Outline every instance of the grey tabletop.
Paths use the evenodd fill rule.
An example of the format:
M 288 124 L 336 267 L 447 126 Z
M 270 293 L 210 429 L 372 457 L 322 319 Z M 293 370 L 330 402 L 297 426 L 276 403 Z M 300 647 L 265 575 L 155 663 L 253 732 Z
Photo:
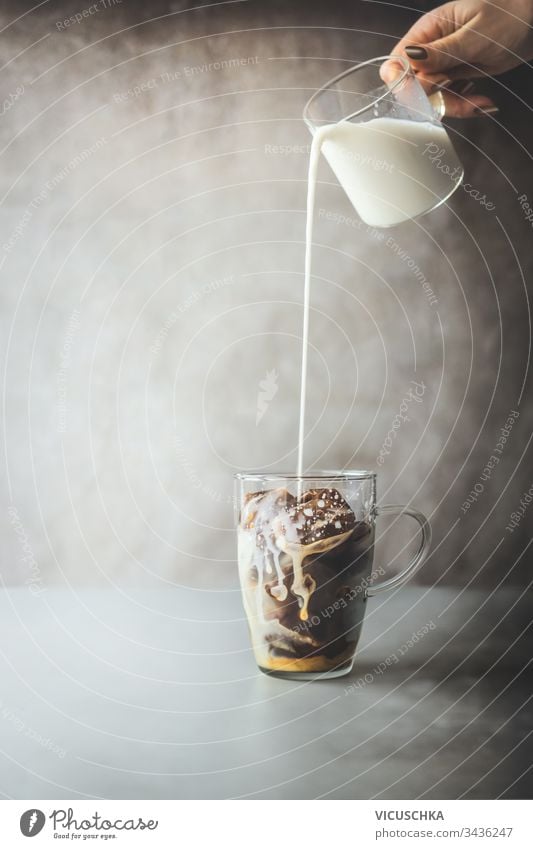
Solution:
M 4 589 L 0 596 L 0 792 L 6 797 L 36 799 L 73 798 L 435 798 L 523 798 L 531 795 L 531 759 L 527 741 L 531 730 L 530 646 L 528 640 L 531 595 L 515 590 L 481 591 L 414 587 L 370 600 L 354 671 L 348 677 L 327 681 L 302 682 L 271 679 L 255 669 L 238 593 L 232 590 L 215 592 L 172 588 L 161 591 L 48 589 L 36 597 L 21 587 Z

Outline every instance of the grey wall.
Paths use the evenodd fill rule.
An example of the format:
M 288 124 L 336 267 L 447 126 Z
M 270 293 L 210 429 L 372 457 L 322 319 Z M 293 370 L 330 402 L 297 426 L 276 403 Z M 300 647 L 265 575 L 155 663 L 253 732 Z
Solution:
M 60 22 L 84 9 L 84 3 L 45 3 L 27 14 L 25 4 L 2 4 L 0 45 L 2 113 L 0 127 L 3 424 L 6 445 L 2 478 L 2 581 L 27 583 L 35 592 L 53 582 L 180 583 L 196 587 L 235 587 L 231 472 L 252 467 L 295 468 L 308 134 L 300 115 L 309 92 L 352 62 L 388 51 L 417 14 L 376 2 L 324 3 L 241 2 L 190 9 L 183 3 L 136 4 L 125 0 L 66 26 Z M 408 265 L 361 227 L 317 218 L 307 463 L 316 467 L 375 466 L 379 451 L 412 380 L 425 383 L 425 393 L 399 431 L 380 471 L 380 500 L 411 502 L 430 514 L 435 536 L 434 553 L 418 580 L 461 584 L 473 578 L 488 585 L 529 581 L 524 548 L 531 535 L 532 506 L 512 533 L 505 528 L 531 483 L 529 364 L 530 318 L 526 289 L 531 267 L 531 229 L 516 197 L 533 198 L 530 157 L 531 113 L 524 100 L 530 79 L 524 69 L 485 86 L 502 108 L 497 118 L 449 125 L 470 184 L 497 206 L 490 212 L 461 188 L 446 207 L 388 233 L 428 278 L 439 302 L 432 305 Z M 520 412 L 499 463 L 484 480 L 482 492 L 466 513 L 461 506 L 481 477 L 511 410 Z M 356 218 L 326 164 L 321 165 L 318 207 Z M 261 421 L 255 425 L 259 382 L 275 369 L 278 391 Z M 385 557 L 406 538 L 390 535 L 379 554 Z M 301 145 L 293 154 L 271 150 L 274 145 Z

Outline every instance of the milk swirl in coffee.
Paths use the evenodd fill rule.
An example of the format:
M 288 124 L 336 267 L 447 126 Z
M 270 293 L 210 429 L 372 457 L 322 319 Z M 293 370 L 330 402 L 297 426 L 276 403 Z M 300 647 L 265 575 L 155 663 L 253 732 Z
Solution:
M 350 667 L 361 626 L 365 601 L 364 590 L 371 569 L 373 549 L 373 525 L 367 521 L 357 521 L 353 511 L 338 491 L 330 487 L 322 489 L 310 489 L 295 497 L 285 489 L 275 489 L 249 494 L 243 506 L 239 526 L 239 565 L 244 601 L 257 663 L 263 671 L 301 672 L 323 672 Z

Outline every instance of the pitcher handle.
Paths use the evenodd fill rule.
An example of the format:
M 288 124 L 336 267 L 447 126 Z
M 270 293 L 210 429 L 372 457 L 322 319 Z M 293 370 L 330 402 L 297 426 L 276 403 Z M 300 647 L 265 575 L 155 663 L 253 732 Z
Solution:
M 421 533 L 421 540 L 418 550 L 406 568 L 398 574 L 382 582 L 374 584 L 367 588 L 366 592 L 366 596 L 370 597 L 385 591 L 393 589 L 402 585 L 414 575 L 422 565 L 426 558 L 431 544 L 431 528 L 427 519 L 423 514 L 416 510 L 402 505 L 385 505 L 376 509 L 376 515 L 394 515 L 411 517 L 417 521 L 420 527 Z

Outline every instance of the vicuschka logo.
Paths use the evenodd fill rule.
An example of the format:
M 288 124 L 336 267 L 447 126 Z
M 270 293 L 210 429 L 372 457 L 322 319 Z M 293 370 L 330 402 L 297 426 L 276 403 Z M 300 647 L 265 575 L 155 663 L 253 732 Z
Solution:
M 27 837 L 33 837 L 40 833 L 45 824 L 46 818 L 44 813 L 38 809 L 30 809 L 23 813 L 20 819 L 20 829 L 23 835 Z

